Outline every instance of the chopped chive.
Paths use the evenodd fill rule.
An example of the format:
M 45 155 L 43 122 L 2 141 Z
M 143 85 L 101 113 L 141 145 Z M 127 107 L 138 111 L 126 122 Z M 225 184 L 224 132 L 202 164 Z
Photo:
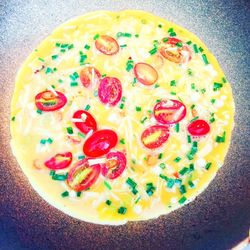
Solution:
M 91 49 L 89 48 L 91 47 L 87 44 L 83 47 L 87 50 Z
M 162 174 L 160 174 L 159 177 L 166 181 L 168 181 L 169 178 L 166 176 Z
M 13 121 L 15 121 L 16 117 L 14 116 L 10 119 Z
M 156 187 L 152 184 L 154 183 L 147 183 L 146 186 L 146 194 L 147 192 L 148 196 L 152 196 L 156 189 Z
M 182 194 L 186 193 L 186 189 L 185 185 L 181 185 L 179 188 L 180 193 Z
M 119 107 L 121 108 L 119 109 L 123 109 L 124 107 L 124 103 L 121 103 Z
M 173 187 L 175 183 L 174 179 L 170 178 L 168 178 L 167 182 L 167 186 L 168 188 L 172 188 Z
M 149 118 L 145 117 L 140 121 L 143 125 L 144 123 L 144 122 Z
M 209 101 L 213 104 L 214 104 L 216 100 L 216 98 L 215 100 L 214 98 Z
M 199 51 L 202 53 L 204 51 L 202 47 L 199 47 Z
M 127 44 L 124 44 L 119 46 L 122 48 L 128 47 L 127 46 Z
M 150 55 L 154 55 L 157 51 L 158 50 L 157 47 L 155 47 L 149 51 L 149 53 Z
M 188 199 L 184 196 L 182 196 L 179 200 L 178 202 L 181 204 L 182 204 Z
M 184 175 L 190 170 L 186 167 L 183 167 L 179 172 L 179 174 L 183 176 Z
M 176 123 L 175 128 L 176 132 L 179 132 L 180 126 L 180 124 L 178 123 Z
M 161 169 L 165 169 L 166 168 L 166 164 L 164 163 L 160 163 L 159 166 Z
M 63 192 L 61 195 L 63 198 L 69 196 L 69 192 L 67 191 Z
M 212 163 L 210 162 L 206 164 L 205 169 L 208 170 L 209 170 L 210 166 L 211 168 Z
M 158 159 L 162 159 L 163 155 L 161 152 L 158 156 Z
M 187 139 L 188 143 L 191 143 L 191 136 L 189 135 L 187 135 Z
M 214 82 L 213 89 L 213 91 L 216 91 L 224 86 L 223 85 L 222 83 Z
M 111 190 L 112 188 L 108 182 L 106 181 L 104 181 L 104 185 L 105 185 L 107 189 Z
M 141 198 L 141 196 L 140 196 L 135 200 L 135 204 L 137 204 Z
M 36 112 L 39 114 L 42 114 L 42 110 L 39 109 L 38 108 Z
M 141 111 L 141 107 L 137 106 L 136 107 L 136 111 L 139 112 Z
M 125 207 L 121 207 L 117 210 L 119 214 L 125 214 L 127 210 L 127 208 Z
M 196 44 L 193 44 L 193 48 L 195 53 L 196 53 L 200 52 L 198 50 L 198 48 Z
M 45 61 L 44 59 L 39 57 L 38 60 L 42 62 L 46 62 Z
M 137 184 L 132 178 L 128 177 L 126 181 L 126 182 L 130 187 L 132 189 L 136 188 Z
M 195 105 L 194 103 L 192 106 L 191 104 L 191 109 L 194 109 Z
M 186 44 L 191 45 L 192 43 L 192 41 L 187 41 Z
M 51 56 L 52 60 L 54 60 L 58 58 L 58 55 L 53 55 Z
M 202 54 L 202 58 L 206 66 L 207 65 L 209 64 L 208 60 L 206 56 L 206 54 Z
M 183 42 L 178 42 L 177 41 L 176 46 L 180 48 L 183 46 L 182 43 Z
M 67 127 L 66 129 L 68 134 L 73 134 L 73 128 L 71 127 Z
M 168 41 L 169 39 L 167 37 L 163 39 L 163 41 L 164 43 Z
M 85 138 L 86 137 L 85 134 L 84 134 L 80 132 L 78 132 L 78 136 L 82 138 Z
M 100 36 L 101 35 L 97 34 L 93 37 L 93 40 L 97 40 Z
M 55 170 L 51 170 L 50 172 L 50 176 L 53 176 L 55 174 Z
M 125 139 L 123 138 L 122 139 L 121 138 L 119 142 L 121 143 L 119 144 L 125 144 Z
M 196 120 L 199 119 L 199 116 L 194 117 L 192 120 L 190 120 L 191 123 Z
M 218 143 L 224 143 L 225 141 L 226 136 L 226 132 L 224 131 L 222 136 L 216 136 L 215 142 L 216 141 Z
M 107 201 L 105 203 L 109 206 L 113 203 L 109 200 L 105 200 Z
M 81 197 L 82 192 L 80 191 L 79 191 L 76 193 L 77 197 Z
M 68 174 L 67 173 L 65 174 L 54 174 L 52 177 L 53 180 L 61 181 L 65 181 L 67 178 Z
M 181 157 L 176 157 L 174 160 L 174 162 L 178 163 L 181 159 Z
M 78 86 L 78 82 L 71 82 L 70 85 L 72 87 Z
M 91 106 L 88 104 L 87 104 L 84 109 L 84 110 L 88 111 L 89 110 Z
M 193 182 L 190 180 L 188 182 L 189 187 L 192 188 L 195 186 Z
M 170 86 L 176 86 L 176 81 L 175 80 L 171 80 L 170 82 Z

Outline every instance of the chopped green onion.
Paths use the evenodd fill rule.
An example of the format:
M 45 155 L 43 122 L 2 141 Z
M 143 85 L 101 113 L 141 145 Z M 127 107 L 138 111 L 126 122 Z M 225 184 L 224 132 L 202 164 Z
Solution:
M 157 47 L 155 47 L 149 51 L 149 53 L 150 55 L 154 55 L 157 51 L 158 50 Z
M 42 110 L 39 109 L 38 108 L 36 112 L 39 114 L 42 114 Z
M 106 181 L 104 181 L 104 185 L 105 185 L 107 189 L 111 190 L 112 188 L 108 182 Z
M 186 44 L 191 45 L 192 43 L 192 41 L 188 41 L 187 43 L 186 41 Z
M 159 177 L 166 181 L 168 181 L 169 178 L 166 176 L 162 174 L 160 174 Z
M 183 167 L 179 172 L 179 174 L 183 176 L 184 175 L 190 170 L 186 167 Z
M 182 196 L 179 200 L 178 202 L 181 204 L 182 204 L 188 199 L 184 196 Z
M 176 92 L 170 92 L 171 95 L 176 95 Z
M 179 188 L 180 193 L 182 194 L 186 193 L 186 189 L 185 185 L 181 185 Z
M 159 84 L 155 84 L 154 87 L 155 88 L 157 88 L 161 86 Z
M 67 173 L 65 174 L 54 174 L 52 177 L 53 180 L 61 181 L 65 181 L 67 178 L 68 174 Z
M 72 44 L 71 44 L 68 46 L 68 50 L 72 49 L 73 47 L 74 49 L 74 45 Z
M 85 155 L 79 155 L 78 158 L 78 160 L 81 160 L 85 158 Z
M 180 132 L 179 131 L 180 124 L 178 123 L 176 123 L 175 128 L 176 132 Z
M 212 116 L 209 121 L 211 122 L 209 123 L 213 123 L 215 120 L 214 116 L 213 118 Z
M 226 136 L 226 132 L 224 131 L 222 136 L 216 136 L 215 142 L 216 141 L 218 143 L 224 143 L 225 141 Z
M 170 86 L 176 86 L 176 80 L 171 80 L 170 82 Z
M 141 107 L 137 106 L 136 107 L 136 111 L 139 112 L 141 111 Z
M 40 144 L 44 145 L 45 144 L 47 140 L 45 139 L 41 139 L 40 142 Z
M 45 74 L 53 73 L 53 71 L 50 67 L 46 67 L 48 68 L 46 69 Z
M 195 186 L 193 182 L 190 180 L 189 179 L 188 184 L 190 187 L 191 188 L 193 188 Z
M 168 178 L 167 185 L 168 188 L 172 188 L 173 187 L 175 183 L 174 179 L 170 178 Z
M 113 203 L 109 200 L 105 200 L 107 201 L 105 203 L 109 206 Z
M 101 35 L 97 34 L 93 37 L 93 40 L 97 40 L 100 36 Z
M 10 119 L 13 121 L 15 121 L 16 117 L 14 116 Z
M 55 170 L 51 170 L 50 172 L 50 176 L 53 176 L 55 174 Z
M 202 90 L 201 88 L 201 92 L 203 95 L 206 91 L 206 89 L 204 87 Z
M 191 143 L 191 136 L 189 135 L 187 135 L 187 139 L 188 143 Z
M 119 109 L 123 109 L 124 107 L 124 103 L 121 103 L 119 107 L 121 108 Z
M 222 83 L 214 82 L 213 89 L 213 91 L 216 91 L 224 86 L 223 85 Z
M 127 44 L 123 44 L 125 45 L 120 45 L 121 48 L 123 48 L 127 47 Z
M 73 134 L 73 128 L 71 127 L 67 127 L 66 129 L 68 134 Z
M 59 51 L 63 53 L 67 51 L 65 49 L 61 49 L 61 50 Z
M 51 138 L 48 138 L 47 141 L 50 145 L 53 141 Z
M 87 104 L 84 109 L 84 110 L 88 111 L 89 110 L 91 106 L 88 104 Z
M 51 56 L 52 60 L 54 60 L 58 58 L 58 55 L 53 55 Z
M 55 45 L 56 47 L 60 47 L 61 45 L 61 44 L 57 42 Z
M 180 48 L 183 46 L 182 43 L 183 42 L 178 42 L 177 41 L 176 46 Z
M 136 160 L 134 159 L 133 159 L 130 161 L 134 164 L 136 164 Z
M 139 36 L 139 34 L 135 34 L 135 37 L 138 38 Z
M 222 81 L 223 83 L 227 83 L 227 81 L 225 77 L 222 77 Z
M 128 71 L 128 72 L 132 70 L 134 66 L 134 61 L 130 59 L 129 59 L 126 64 L 126 71 Z
M 216 100 L 216 98 L 215 100 L 214 98 L 209 101 L 213 104 L 214 104 Z
M 146 186 L 146 194 L 147 192 L 148 196 L 152 196 L 154 192 L 156 189 L 156 187 L 152 184 L 154 183 L 147 183 Z
M 166 167 L 165 163 L 160 163 L 159 166 L 161 169 L 165 169 Z
M 72 87 L 78 86 L 78 82 L 71 82 L 70 85 Z
M 212 163 L 210 162 L 206 164 L 205 169 L 208 170 L 209 170 L 210 166 L 211 168 Z
M 67 191 L 63 192 L 61 195 L 63 198 L 69 196 L 69 192 Z
M 175 179 L 174 182 L 179 185 L 183 184 L 182 183 L 182 180 L 180 179 Z
M 72 78 L 70 79 L 74 81 L 79 78 L 79 74 L 76 72 L 75 72 L 68 77 Z
M 181 159 L 181 157 L 176 157 L 174 160 L 174 162 L 178 163 Z
M 195 89 L 195 83 L 191 83 L 191 89 Z
M 85 134 L 84 134 L 80 132 L 78 132 L 78 136 L 82 138 L 85 138 L 86 137 Z
M 120 138 L 120 143 L 123 144 L 125 144 L 125 139 L 123 137 L 121 140 Z
M 172 27 L 168 29 L 168 33 L 174 32 L 174 31 L 173 27 Z
M 38 60 L 42 62 L 46 62 L 45 61 L 44 59 L 39 57 Z
M 169 39 L 167 37 L 163 39 L 163 41 L 164 43 L 168 41 Z
M 126 33 L 118 32 L 116 35 L 117 38 L 122 37 L 130 37 L 133 35 L 129 33 Z
M 162 28 L 162 25 L 160 24 L 157 26 L 160 28 Z
M 59 79 L 58 82 L 61 83 L 64 81 L 61 79 Z
M 140 196 L 135 200 L 135 204 L 137 204 L 141 198 L 141 196 Z
M 192 76 L 193 75 L 193 71 L 189 68 L 187 71 L 189 76 Z
M 144 122 L 149 118 L 145 117 L 140 121 L 143 125 L 144 123 Z
M 91 49 L 89 48 L 91 47 L 87 44 L 83 47 L 87 50 Z
M 126 182 L 130 187 L 131 188 L 133 189 L 136 188 L 137 184 L 132 178 L 128 177 L 126 181 Z
M 125 207 L 121 207 L 117 210 L 119 214 L 125 214 L 127 210 L 127 208 Z
M 200 52 L 198 50 L 198 48 L 196 44 L 193 44 L 193 48 L 195 53 L 196 53 Z
M 192 122 L 196 120 L 199 119 L 199 116 L 194 117 L 192 120 L 189 121 Z
M 82 192 L 80 191 L 79 191 L 76 193 L 77 197 L 81 197 Z
M 194 164 L 192 162 L 189 166 L 189 172 L 190 172 L 194 170 Z
M 194 103 L 192 106 L 191 104 L 191 109 L 194 109 L 195 105 Z
M 208 60 L 206 56 L 206 54 L 202 54 L 202 58 L 206 66 L 207 65 L 209 64 Z
M 162 159 L 163 155 L 161 152 L 158 156 L 158 159 Z
M 199 47 L 199 51 L 202 53 L 204 51 L 202 47 Z
M 176 35 L 176 33 L 174 32 L 168 34 L 172 37 L 175 37 Z

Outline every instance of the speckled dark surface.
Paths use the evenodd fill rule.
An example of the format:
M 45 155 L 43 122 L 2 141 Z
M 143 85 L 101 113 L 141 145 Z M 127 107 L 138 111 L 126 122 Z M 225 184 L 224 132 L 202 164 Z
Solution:
M 235 1 L 220 0 L 216 1 L 181 1 L 153 0 L 149 1 L 131 0 L 88 1 L 72 0 L 65 1 L 31 0 L 0 0 L 0 7 L 0 114 L 0 188 L 0 249 L 137 249 L 228 249 L 247 236 L 250 223 L 250 165 L 249 152 L 250 138 L 249 116 L 250 104 L 249 97 L 250 61 L 249 57 L 250 47 L 250 32 L 249 28 L 250 20 L 250 2 L 241 0 Z M 31 187 L 21 171 L 11 152 L 9 144 L 9 119 L 10 101 L 14 85 L 14 80 L 18 69 L 31 50 L 56 27 L 70 18 L 90 11 L 103 9 L 108 10 L 140 9 L 151 12 L 179 24 L 193 32 L 205 42 L 217 58 L 229 80 L 232 84 L 236 105 L 235 127 L 231 146 L 224 166 L 205 192 L 190 204 L 170 214 L 148 222 L 130 223 L 124 226 L 114 227 L 100 226 L 78 221 L 62 213 L 49 205 L 36 194 Z

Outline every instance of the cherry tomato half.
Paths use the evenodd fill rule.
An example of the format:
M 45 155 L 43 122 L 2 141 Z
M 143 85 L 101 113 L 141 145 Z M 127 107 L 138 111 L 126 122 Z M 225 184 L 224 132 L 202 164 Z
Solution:
M 73 119 L 79 119 L 83 121 L 81 122 L 74 122 L 75 126 L 83 133 L 86 134 L 91 130 L 96 131 L 97 127 L 97 124 L 94 118 L 89 112 L 82 110 L 77 110 L 73 115 Z
M 88 67 L 83 68 L 80 73 L 80 80 L 84 87 L 88 88 L 91 84 L 92 82 L 92 85 L 95 80 L 98 85 L 101 77 L 101 76 L 100 72 L 94 67 L 90 66 L 86 66 Z
M 56 91 L 57 95 L 56 95 L 51 91 L 47 90 L 49 91 L 45 91 L 41 92 L 35 96 L 35 103 L 38 109 L 44 111 L 53 111 L 57 110 L 61 108 L 66 104 L 67 100 L 66 96 L 63 93 Z
M 72 161 L 72 153 L 70 152 L 66 152 L 64 153 L 59 153 L 52 157 L 48 160 L 44 162 L 44 165 L 50 169 L 55 170 L 67 168 L 71 163 Z
M 112 147 L 113 148 L 117 144 L 118 138 L 117 134 L 113 131 L 108 129 L 105 129 L 94 132 L 87 140 L 86 140 L 83 146 L 83 151 L 86 156 L 93 157 L 97 157 L 102 156 L 108 153 Z
M 102 103 L 107 104 L 114 106 L 119 102 L 122 96 L 122 86 L 120 80 L 114 77 L 106 77 L 101 80 L 98 90 L 98 95 Z
M 203 136 L 209 133 L 210 129 L 210 125 L 204 120 L 196 120 L 194 121 L 188 125 L 188 131 L 191 135 L 196 136 Z
M 163 124 L 174 124 L 182 120 L 186 115 L 186 108 L 184 104 L 179 101 L 175 100 L 163 100 L 156 104 L 154 108 L 154 116 L 157 121 Z
M 106 35 L 102 35 L 95 41 L 95 45 L 97 49 L 98 50 L 102 53 L 108 55 L 112 55 L 116 54 L 119 50 L 119 46 L 117 42 L 113 37 Z
M 144 130 L 144 131 L 141 136 L 141 140 L 145 147 L 149 148 L 150 149 L 154 149 L 160 147 L 168 140 L 169 136 L 169 131 L 168 127 L 161 125 L 154 125 Z
M 82 160 L 77 162 L 71 170 L 69 171 L 67 179 L 67 183 L 69 187 L 77 192 L 82 191 L 87 189 L 95 183 L 100 173 L 101 168 L 100 164 L 95 164 L 90 166 L 88 162 L 89 158 L 86 158 Z
M 117 152 L 112 152 L 108 153 L 106 157 L 107 159 L 105 164 L 102 164 L 102 175 L 105 176 L 110 179 L 114 179 L 121 175 L 125 169 L 126 167 L 126 157 L 123 152 L 115 151 Z
M 156 70 L 150 65 L 146 63 L 137 63 L 134 68 L 134 73 L 138 81 L 145 85 L 152 85 L 156 82 L 158 78 L 158 74 Z
M 166 38 L 163 39 L 163 43 L 164 44 L 160 47 L 159 51 L 162 56 L 172 62 L 177 63 L 183 63 L 187 62 L 191 60 L 191 52 L 188 46 L 182 43 L 182 41 L 176 38 L 170 37 Z M 168 41 L 164 42 L 166 39 Z M 177 46 L 177 42 L 178 44 L 180 46 Z

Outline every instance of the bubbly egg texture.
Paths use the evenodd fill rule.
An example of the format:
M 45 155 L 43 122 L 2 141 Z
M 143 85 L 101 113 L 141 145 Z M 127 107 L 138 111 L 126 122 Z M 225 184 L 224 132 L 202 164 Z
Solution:
M 128 221 L 147 220 L 170 212 L 190 202 L 205 189 L 222 165 L 229 146 L 234 122 L 234 103 L 230 85 L 215 58 L 203 43 L 192 33 L 175 24 L 143 11 L 128 10 L 119 12 L 98 11 L 75 18 L 60 26 L 33 51 L 22 66 L 17 76 L 11 108 L 11 146 L 20 166 L 35 190 L 49 203 L 65 213 L 81 220 L 101 224 L 123 224 Z

